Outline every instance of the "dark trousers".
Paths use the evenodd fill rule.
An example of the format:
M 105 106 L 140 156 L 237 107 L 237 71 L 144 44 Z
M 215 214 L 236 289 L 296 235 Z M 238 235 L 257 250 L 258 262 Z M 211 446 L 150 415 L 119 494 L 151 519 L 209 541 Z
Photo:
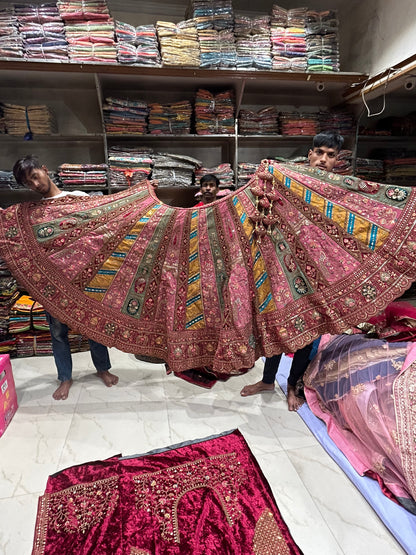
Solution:
M 312 349 L 313 342 L 298 350 L 294 355 L 288 379 L 288 384 L 294 387 L 299 379 L 305 372 L 310 361 L 309 357 Z M 275 380 L 282 354 L 278 354 L 268 358 L 266 358 L 263 373 L 262 381 L 267 384 L 273 384 Z

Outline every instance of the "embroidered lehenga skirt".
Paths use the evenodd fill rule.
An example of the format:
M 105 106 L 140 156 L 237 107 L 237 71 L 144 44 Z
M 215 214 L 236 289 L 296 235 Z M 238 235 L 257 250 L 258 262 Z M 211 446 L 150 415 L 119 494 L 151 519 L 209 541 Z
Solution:
M 265 160 L 247 186 L 211 204 L 197 208 L 180 208 L 169 206 L 158 200 L 156 192 L 147 181 L 116 194 L 98 197 L 66 197 L 52 201 L 14 205 L 0 215 L 0 253 L 21 285 L 53 315 L 90 338 L 121 350 L 164 360 L 172 371 L 178 372 L 196 367 L 209 366 L 219 373 L 237 374 L 241 369 L 251 367 L 259 356 L 295 351 L 325 332 L 336 334 L 373 316 L 407 289 L 416 278 L 416 191 L 410 188 L 377 184 L 301 166 L 280 164 Z

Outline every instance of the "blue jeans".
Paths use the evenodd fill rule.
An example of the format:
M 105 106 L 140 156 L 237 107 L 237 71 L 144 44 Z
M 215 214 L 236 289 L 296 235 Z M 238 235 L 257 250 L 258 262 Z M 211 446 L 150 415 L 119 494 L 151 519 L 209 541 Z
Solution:
M 58 380 L 65 381 L 72 379 L 72 359 L 68 337 L 68 326 L 62 323 L 57 319 L 53 317 L 46 311 L 46 317 L 50 327 L 50 331 L 52 339 L 52 346 L 53 354 L 58 373 Z M 94 366 L 98 372 L 108 371 L 111 367 L 108 351 L 107 347 L 92 340 L 89 340 L 91 356 Z

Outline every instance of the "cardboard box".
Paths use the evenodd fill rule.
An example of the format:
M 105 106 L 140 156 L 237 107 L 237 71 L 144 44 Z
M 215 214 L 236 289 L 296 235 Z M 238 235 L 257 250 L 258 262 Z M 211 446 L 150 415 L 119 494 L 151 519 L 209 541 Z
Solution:
M 11 364 L 9 354 L 0 355 L 0 437 L 3 435 L 7 427 L 11 421 L 18 407 L 17 398 Z

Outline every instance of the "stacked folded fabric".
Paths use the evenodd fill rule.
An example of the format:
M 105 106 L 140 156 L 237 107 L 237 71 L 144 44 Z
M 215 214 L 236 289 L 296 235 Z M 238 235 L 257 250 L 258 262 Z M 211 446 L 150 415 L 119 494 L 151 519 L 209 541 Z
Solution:
M 48 106 L 42 105 L 38 105 L 24 106 L 5 103 L 3 105 L 4 120 L 8 135 L 24 136 L 28 139 L 32 138 L 32 135 L 46 135 L 56 133 L 57 129 L 56 119 L 54 113 Z
M 247 184 L 253 176 L 256 171 L 258 167 L 258 164 L 251 163 L 247 162 L 239 162 L 238 166 L 237 187 L 241 187 Z
M 35 329 L 32 323 L 35 315 L 36 315 L 36 322 L 42 321 L 42 312 L 44 321 L 46 319 L 43 307 L 37 302 L 27 295 L 21 295 L 13 304 L 10 311 L 9 328 L 9 333 L 14 334 L 19 333 Z
M 234 134 L 235 121 L 234 114 L 235 110 L 234 99 L 234 92 L 230 90 L 216 94 L 204 89 L 198 89 L 195 100 L 195 121 L 196 133 L 199 135 L 222 134 Z
M 180 101 L 170 104 L 165 104 L 153 103 L 148 105 L 149 111 L 149 121 L 148 128 L 150 134 L 177 134 L 181 135 L 186 134 L 190 134 L 191 125 L 192 107 L 190 102 L 186 100 L 184 101 Z
M 320 130 L 324 131 L 328 130 L 340 133 L 342 135 L 350 135 L 355 133 L 355 119 L 353 114 L 347 110 L 334 110 L 328 111 L 319 111 L 319 120 Z
M 198 160 L 188 156 L 165 153 L 158 153 L 153 156 L 153 165 L 152 178 L 158 182 L 158 187 L 174 186 L 181 187 L 189 187 L 193 185 L 193 179 L 196 168 L 201 167 L 201 162 Z
M 72 62 L 96 62 L 115 63 L 117 60 L 117 51 L 115 43 L 114 22 L 110 16 L 108 8 L 105 0 L 58 0 L 57 5 L 61 16 L 65 23 L 65 28 L 66 36 L 69 46 L 69 57 Z
M 51 4 L 31 5 L 15 5 L 15 14 L 18 20 L 19 30 L 23 40 L 24 55 L 26 59 L 46 60 L 53 60 L 64 61 L 68 60 L 68 47 L 65 35 L 64 24 L 61 18 L 56 4 Z
M 8 353 L 12 356 L 15 350 L 15 339 L 9 333 L 9 316 L 11 308 L 20 295 L 16 280 L 11 275 L 3 259 L 0 259 L 0 354 Z
M 124 188 L 135 185 L 150 175 L 153 163 L 152 157 L 153 151 L 148 148 L 117 146 L 112 146 L 109 150 L 108 156 L 110 185 L 112 189 Z
M 200 63 L 200 51 L 196 26 L 194 19 L 189 19 L 176 24 L 171 22 L 157 21 L 156 28 L 160 46 L 161 54 L 162 64 L 166 66 L 199 67 Z
M 306 54 L 307 50 L 306 43 L 305 16 L 306 17 L 307 8 L 297 8 L 287 10 L 279 6 L 274 4 L 272 9 L 271 24 L 272 60 L 272 65 L 273 69 L 282 70 L 305 71 L 307 67 L 307 59 Z
M 107 187 L 107 164 L 74 164 L 64 163 L 58 167 L 58 177 L 63 189 L 67 190 L 83 188 L 81 189 L 102 189 Z
M 347 149 L 342 149 L 337 156 L 337 160 L 333 169 L 334 173 L 345 175 L 352 175 L 352 151 Z
M 272 69 L 271 44 L 270 16 L 259 16 L 251 18 L 243 15 L 236 15 L 234 33 L 236 38 L 237 64 L 237 68 L 255 68 L 265 70 Z
M 139 100 L 133 100 L 121 98 L 107 97 L 103 106 L 103 113 L 106 132 L 109 134 L 147 134 L 147 122 L 148 110 L 147 103 Z
M 236 67 L 237 61 L 237 54 L 234 34 L 232 29 L 217 30 L 213 29 L 198 29 L 198 37 L 200 48 L 200 67 L 205 68 Z
M 365 180 L 380 182 L 383 182 L 385 178 L 384 169 L 384 160 L 365 158 L 357 157 L 356 164 L 355 175 Z
M 339 40 L 338 35 L 339 23 L 336 10 L 328 10 L 322 12 L 312 11 L 308 11 L 306 15 L 306 33 L 307 55 L 307 71 L 334 72 L 339 71 Z
M 385 178 L 386 182 L 405 186 L 416 186 L 416 153 L 408 153 L 404 158 L 394 158 L 385 160 Z
M 240 109 L 239 124 L 239 133 L 243 135 L 260 135 L 279 134 L 279 119 L 277 110 L 275 106 L 268 106 L 256 111 L 245 109 Z
M 117 58 L 120 63 L 157 66 L 160 65 L 160 55 L 155 25 L 142 25 L 137 27 L 118 21 L 117 20 L 115 29 L 117 41 Z
M 4 170 L 0 170 L 0 189 L 14 189 L 25 188 L 21 185 L 18 185 L 15 180 L 12 171 Z
M 229 163 L 222 163 L 216 166 L 210 168 L 206 167 L 201 167 L 195 170 L 195 180 L 198 185 L 201 177 L 206 174 L 213 174 L 217 176 L 220 181 L 220 185 L 219 185 L 221 189 L 230 189 L 234 188 L 234 173 L 232 168 Z
M 300 135 L 313 136 L 317 134 L 319 129 L 318 117 L 318 113 L 310 113 L 288 112 L 281 112 L 279 117 L 280 121 L 281 134 L 295 136 Z
M 190 8 L 190 17 L 195 18 L 197 29 L 214 29 L 216 30 L 233 29 L 234 23 L 234 15 L 232 5 L 232 0 L 192 0 Z
M 23 48 L 23 39 L 18 30 L 18 20 L 15 14 L 12 6 L 0 10 L 0 58 L 23 58 L 24 53 Z

